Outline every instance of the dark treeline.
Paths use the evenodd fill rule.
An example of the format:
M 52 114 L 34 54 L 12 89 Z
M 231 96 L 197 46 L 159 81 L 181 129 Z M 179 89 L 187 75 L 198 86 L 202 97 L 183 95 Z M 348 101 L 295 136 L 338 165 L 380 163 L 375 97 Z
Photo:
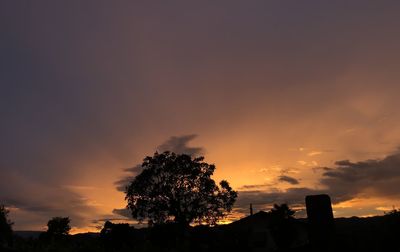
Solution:
M 139 251 L 163 251 L 167 252 L 178 251 L 310 251 L 348 251 L 400 251 L 398 239 L 400 230 L 400 211 L 394 210 L 382 216 L 363 218 L 340 218 L 334 219 L 334 232 L 325 241 L 323 245 L 314 246 L 308 235 L 310 227 L 307 219 L 295 219 L 291 213 L 287 214 L 287 205 L 281 205 L 268 212 L 259 212 L 227 225 L 207 226 L 185 226 L 175 223 L 162 224 L 151 227 L 138 229 L 128 224 L 116 224 L 106 221 L 100 233 L 92 233 L 69 235 L 69 218 L 55 217 L 48 222 L 48 230 L 37 237 L 21 237 L 17 232 L 7 241 L 1 232 L 1 251 L 45 251 L 108 251 Z

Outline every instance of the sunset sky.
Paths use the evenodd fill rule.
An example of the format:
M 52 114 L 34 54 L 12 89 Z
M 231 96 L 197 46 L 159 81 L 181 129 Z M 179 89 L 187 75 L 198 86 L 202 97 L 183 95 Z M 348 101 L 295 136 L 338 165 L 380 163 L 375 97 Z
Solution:
M 400 1 L 379 0 L 241 1 L 231 0 L 207 1 L 0 1 L 0 203 L 9 207 L 14 230 L 44 230 L 48 220 L 55 216 L 71 216 L 74 232 L 93 231 L 107 220 L 126 222 L 125 200 L 121 187 L 135 175 L 143 158 L 157 151 L 169 150 L 204 155 L 206 162 L 216 164 L 215 180 L 227 179 L 239 194 L 232 219 L 248 212 L 249 203 L 253 203 L 255 211 L 268 209 L 272 203 L 287 203 L 300 210 L 307 194 L 329 193 L 334 203 L 335 217 L 379 215 L 400 205 L 400 17 Z

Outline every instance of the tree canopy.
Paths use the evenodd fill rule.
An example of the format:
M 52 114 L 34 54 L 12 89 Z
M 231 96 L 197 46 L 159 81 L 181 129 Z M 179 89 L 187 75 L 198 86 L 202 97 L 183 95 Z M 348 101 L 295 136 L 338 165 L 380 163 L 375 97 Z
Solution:
M 203 223 L 212 225 L 225 216 L 230 211 L 237 197 L 237 192 L 232 189 L 227 181 L 223 180 L 217 185 L 211 177 L 215 169 L 215 165 L 204 162 L 204 157 L 194 157 L 184 154 L 177 154 L 167 151 L 160 154 L 156 152 L 152 157 L 146 157 L 142 164 L 143 171 L 133 179 L 127 188 L 126 193 L 127 206 L 131 211 L 133 218 L 142 221 L 146 219 L 156 224 L 171 222 L 187 225 L 193 222 Z
M 279 218 L 284 219 L 290 219 L 294 218 L 295 210 L 291 209 L 287 204 L 283 204 L 279 205 L 278 204 L 274 204 L 273 208 L 271 210 L 271 214 L 272 214 Z
M 9 220 L 8 216 L 9 212 L 3 205 L 0 205 L 0 247 L 4 244 L 8 244 L 11 242 L 12 236 L 12 225 L 13 223 Z
M 49 220 L 47 224 L 48 228 L 47 233 L 51 235 L 58 236 L 68 235 L 71 228 L 70 225 L 70 221 L 69 217 L 54 217 L 50 220 Z

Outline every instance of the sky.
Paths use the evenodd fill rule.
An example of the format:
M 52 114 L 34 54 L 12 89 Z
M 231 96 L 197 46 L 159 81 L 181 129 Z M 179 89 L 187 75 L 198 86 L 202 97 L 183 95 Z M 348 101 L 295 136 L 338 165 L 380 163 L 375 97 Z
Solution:
M 303 204 L 305 195 L 324 193 L 331 195 L 335 217 L 379 215 L 400 205 L 400 116 L 400 70 L 399 1 L 342 0 L 268 1 L 101 1 L 0 1 L 0 203 L 9 207 L 14 230 L 45 230 L 47 221 L 53 216 L 70 216 L 74 232 L 95 231 L 107 220 L 127 221 L 123 188 L 139 172 L 142 159 L 156 151 L 168 150 L 205 156 L 205 161 L 216 165 L 214 180 L 227 179 L 239 195 L 231 220 L 247 214 L 251 202 L 255 211 L 266 210 L 274 203 L 288 203 L 298 210 L 298 216 L 304 215 Z

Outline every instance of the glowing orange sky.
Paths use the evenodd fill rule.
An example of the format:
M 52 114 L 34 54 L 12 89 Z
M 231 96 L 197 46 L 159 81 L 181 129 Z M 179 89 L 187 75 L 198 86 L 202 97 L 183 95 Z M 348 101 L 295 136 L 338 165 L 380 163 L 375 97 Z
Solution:
M 323 189 L 324 167 L 336 169 L 335 161 L 350 160 L 349 170 L 358 167 L 358 162 L 374 159 L 382 160 L 391 155 L 397 157 L 396 150 L 400 144 L 399 85 L 400 43 L 398 11 L 400 3 L 388 1 L 333 1 L 329 2 L 267 1 L 256 3 L 233 1 L 190 3 L 108 3 L 104 1 L 77 3 L 67 1 L 63 3 L 0 3 L 1 76 L 0 108 L 2 120 L 0 128 L 1 173 L 0 201 L 10 207 L 15 229 L 44 229 L 48 219 L 56 215 L 71 215 L 74 232 L 93 230 L 107 219 L 124 219 L 112 210 L 125 208 L 124 194 L 116 189 L 115 182 L 128 174 L 123 170 L 138 164 L 172 136 L 197 135 L 187 145 L 204 148 L 205 161 L 216 164 L 215 180 L 226 179 L 240 192 L 256 188 L 263 193 L 281 193 L 292 188 Z M 334 206 L 335 216 L 382 214 L 385 209 L 400 205 L 400 191 L 390 191 L 380 183 L 376 191 L 367 186 L 368 178 L 363 177 L 362 184 L 367 190 L 348 191 L 354 198 Z M 396 169 L 387 168 L 390 161 L 376 164 L 378 170 L 382 167 L 393 174 L 393 179 L 400 179 Z M 295 185 L 278 179 L 285 175 L 298 181 Z M 266 209 L 267 205 L 255 204 L 256 210 Z

